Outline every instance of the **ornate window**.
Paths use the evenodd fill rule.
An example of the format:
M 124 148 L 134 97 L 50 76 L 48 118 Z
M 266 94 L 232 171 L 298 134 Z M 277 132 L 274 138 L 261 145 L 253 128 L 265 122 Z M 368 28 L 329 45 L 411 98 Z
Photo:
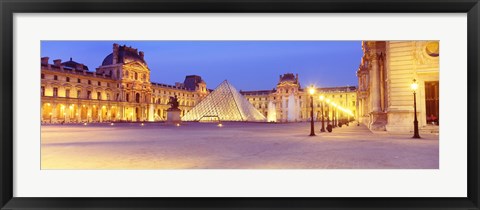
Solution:
M 426 52 L 429 56 L 434 57 L 438 57 L 439 55 L 439 43 L 437 42 L 430 42 L 426 44 L 425 49 Z

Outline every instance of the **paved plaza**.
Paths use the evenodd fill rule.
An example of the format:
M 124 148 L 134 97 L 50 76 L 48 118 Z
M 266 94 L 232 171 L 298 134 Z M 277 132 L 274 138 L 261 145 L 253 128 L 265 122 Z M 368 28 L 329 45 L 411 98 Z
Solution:
M 280 124 L 258 123 L 224 123 L 221 128 L 215 123 L 185 123 L 180 126 L 170 125 L 162 123 L 145 123 L 142 127 L 141 123 L 117 123 L 113 125 L 105 124 L 71 125 L 42 125 L 41 163 L 42 169 L 435 169 L 439 167 L 439 136 L 432 134 L 422 134 L 422 139 L 411 139 L 411 134 L 398 135 L 382 133 L 372 133 L 365 126 L 353 124 L 334 129 L 332 133 L 319 133 L 319 123 L 315 124 L 317 136 L 309 137 L 309 123 L 288 123 Z

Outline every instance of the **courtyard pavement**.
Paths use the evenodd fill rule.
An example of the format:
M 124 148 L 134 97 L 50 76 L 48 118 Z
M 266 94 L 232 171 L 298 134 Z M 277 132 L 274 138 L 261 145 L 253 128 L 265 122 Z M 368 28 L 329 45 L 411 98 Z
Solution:
M 143 127 L 138 123 L 117 123 L 112 126 L 108 123 L 103 124 L 73 125 L 42 125 L 41 142 L 41 169 L 437 169 L 439 165 L 439 135 L 422 134 L 422 139 L 411 139 L 412 134 L 390 134 L 372 133 L 365 126 L 353 124 L 334 129 L 332 133 L 319 133 L 320 123 L 315 124 L 317 136 L 309 137 L 309 123 L 291 123 L 279 124 L 257 123 L 223 123 L 222 128 L 213 123 L 186 123 L 178 126 L 161 123 L 145 123 Z

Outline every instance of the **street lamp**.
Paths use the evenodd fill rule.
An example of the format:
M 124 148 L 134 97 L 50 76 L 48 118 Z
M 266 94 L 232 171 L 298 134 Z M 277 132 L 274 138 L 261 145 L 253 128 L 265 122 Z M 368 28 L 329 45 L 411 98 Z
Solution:
M 330 125 L 330 120 L 331 122 L 330 115 L 331 110 L 330 105 L 331 107 L 330 101 L 331 103 L 330 99 L 327 98 L 326 101 L 328 110 L 327 108 L 327 126 Z
M 313 108 L 313 96 L 315 92 L 315 89 L 313 85 L 309 88 L 310 99 L 311 99 L 310 101 L 311 113 L 310 117 L 311 115 L 311 131 L 309 136 L 315 136 L 314 127 L 313 110 L 314 106 Z
M 421 138 L 419 134 L 418 123 L 417 117 L 416 104 L 416 90 L 418 89 L 418 85 L 415 78 L 413 81 L 411 85 L 411 89 L 413 90 L 414 102 L 414 136 L 411 138 Z
M 320 132 L 325 132 L 324 121 L 324 97 L 325 99 L 324 95 L 320 95 L 319 100 L 320 98 L 321 103 L 322 119 L 322 126 Z
M 332 116 L 333 114 L 332 118 L 333 122 L 332 125 L 334 128 L 337 127 L 337 111 L 336 107 L 337 109 L 337 104 L 333 102 L 332 101 L 333 110 L 332 108 L 333 113 Z

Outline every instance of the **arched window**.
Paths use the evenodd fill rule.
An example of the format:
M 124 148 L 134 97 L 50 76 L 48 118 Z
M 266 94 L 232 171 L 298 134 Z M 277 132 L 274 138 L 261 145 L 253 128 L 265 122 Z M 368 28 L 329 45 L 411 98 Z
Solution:
M 136 71 L 134 75 L 136 76 L 134 76 L 136 81 L 137 79 L 138 81 L 138 73 Z
M 138 93 L 136 93 L 136 103 L 139 103 L 140 101 L 140 94 Z

